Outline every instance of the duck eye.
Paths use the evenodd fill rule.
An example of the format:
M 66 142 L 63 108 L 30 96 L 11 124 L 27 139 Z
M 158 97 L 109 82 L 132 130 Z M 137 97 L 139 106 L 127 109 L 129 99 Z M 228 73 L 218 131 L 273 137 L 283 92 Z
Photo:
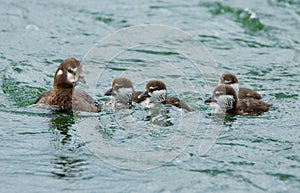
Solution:
M 148 90 L 150 91 L 148 92 L 152 92 L 151 93 L 155 90 L 152 88 Z
M 68 69 L 68 72 L 71 73 L 74 71 L 72 69 Z

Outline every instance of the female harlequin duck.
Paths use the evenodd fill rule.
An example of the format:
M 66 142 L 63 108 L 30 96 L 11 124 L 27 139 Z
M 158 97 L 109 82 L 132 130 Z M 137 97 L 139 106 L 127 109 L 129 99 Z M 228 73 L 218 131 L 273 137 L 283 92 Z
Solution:
M 262 99 L 261 93 L 260 95 L 257 91 L 251 89 L 245 88 L 239 88 L 239 85 L 237 77 L 233 74 L 229 73 L 225 73 L 221 75 L 219 83 L 222 84 L 227 84 L 232 86 L 236 91 L 237 94 L 238 92 L 238 98 L 241 99 L 247 98 Z
M 228 114 L 232 115 L 253 116 L 259 115 L 269 111 L 269 108 L 271 105 L 264 102 L 263 101 L 252 98 L 248 98 L 240 99 L 238 98 L 235 90 L 232 86 L 225 84 L 221 84 L 215 88 L 211 97 L 204 101 L 207 103 L 212 107 L 214 108 L 216 114 L 217 113 Z
M 167 96 L 167 90 L 166 86 L 162 81 L 158 80 L 150 80 L 146 85 L 146 91 L 145 91 L 139 95 L 139 98 L 148 98 L 147 102 L 144 103 L 148 106 L 152 106 L 152 104 L 159 103 L 176 106 L 176 107 L 184 109 L 187 111 L 191 111 L 191 109 L 183 102 L 178 99 L 175 98 L 170 96 Z
M 119 78 L 115 78 L 112 82 L 111 88 L 105 92 L 104 96 L 112 96 L 114 97 L 110 100 L 106 102 L 105 106 L 110 109 L 115 110 L 118 108 L 127 108 L 133 105 L 133 101 L 135 103 L 140 103 L 146 99 L 137 97 L 143 92 L 139 91 L 134 91 L 134 88 L 132 82 L 128 78 L 122 77 L 117 77 Z
M 53 106 L 59 107 L 59 110 L 64 111 L 70 111 L 74 110 L 76 111 L 99 112 L 100 110 L 98 104 L 88 94 L 83 91 L 78 90 L 74 90 L 77 82 L 83 80 L 82 71 L 82 66 L 79 61 L 73 58 L 68 58 L 63 61 L 58 68 L 56 72 L 54 77 L 54 81 L 53 90 L 47 91 L 42 94 L 35 102 L 35 104 L 45 104 Z

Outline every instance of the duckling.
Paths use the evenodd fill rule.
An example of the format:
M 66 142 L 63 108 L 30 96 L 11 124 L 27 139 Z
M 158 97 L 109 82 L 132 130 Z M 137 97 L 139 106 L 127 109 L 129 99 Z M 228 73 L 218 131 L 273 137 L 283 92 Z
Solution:
M 167 96 L 167 89 L 165 83 L 159 80 L 150 80 L 146 85 L 146 90 L 138 96 L 140 97 L 138 98 L 148 98 L 148 102 L 144 104 L 147 104 L 145 105 L 150 106 L 156 103 L 160 103 L 162 104 L 176 106 L 176 107 L 184 109 L 188 112 L 192 110 L 182 101 L 176 98 L 169 96 Z
M 246 88 L 240 88 L 239 85 L 237 77 L 233 74 L 229 73 L 223 73 L 220 78 L 220 84 L 227 84 L 232 86 L 236 91 L 237 94 L 238 92 L 238 98 L 241 99 L 247 98 L 262 99 L 262 98 L 261 94 L 254 90 Z
M 110 108 L 115 110 L 118 108 L 127 108 L 133 105 L 133 103 L 140 103 L 142 102 L 146 99 L 137 97 L 143 92 L 139 91 L 134 91 L 134 88 L 132 82 L 128 78 L 122 77 L 116 77 L 112 82 L 111 88 L 104 93 L 105 96 L 113 96 L 111 100 L 107 101 L 105 104 L 107 108 L 111 107 Z
M 252 98 L 239 99 L 237 96 L 236 91 L 232 86 L 225 84 L 221 84 L 215 88 L 211 97 L 205 100 L 205 103 L 208 103 L 215 111 L 215 113 L 229 114 L 231 115 L 252 116 L 260 115 L 262 114 L 269 111 L 269 108 L 271 105 L 264 102 L 260 100 Z

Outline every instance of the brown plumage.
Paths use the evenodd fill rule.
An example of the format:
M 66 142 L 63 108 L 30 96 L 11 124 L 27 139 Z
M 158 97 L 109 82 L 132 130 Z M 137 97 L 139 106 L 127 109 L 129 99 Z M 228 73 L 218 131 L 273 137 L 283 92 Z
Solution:
M 184 109 L 190 112 L 191 110 L 189 106 L 188 106 L 182 101 L 176 98 L 169 96 L 168 95 L 166 99 L 163 103 L 167 105 L 172 105 L 176 107 Z
M 238 80 L 236 76 L 234 74 L 228 73 L 223 73 L 220 78 L 220 84 L 227 84 L 233 86 L 233 87 L 238 93 L 238 98 L 240 99 L 247 98 L 262 99 L 261 93 L 260 95 L 257 91 L 251 89 L 245 88 L 239 88 Z
M 140 91 L 134 91 L 133 93 L 132 100 L 136 103 L 143 103 L 141 102 L 145 101 L 146 98 L 141 97 L 140 99 L 139 96 L 144 92 Z
M 230 85 L 222 84 L 215 88 L 211 97 L 204 101 L 207 103 L 211 106 L 215 108 L 215 112 L 217 113 L 221 113 L 234 115 L 249 116 L 253 116 L 260 115 L 264 113 L 269 111 L 269 108 L 271 105 L 264 102 L 263 101 L 252 98 L 239 99 L 236 94 L 236 91 Z
M 35 102 L 35 104 L 45 104 L 58 107 L 62 110 L 72 111 L 70 110 L 93 112 L 99 112 L 100 110 L 98 104 L 88 94 L 83 91 L 78 90 L 74 90 L 75 86 L 78 81 L 83 78 L 82 73 L 82 67 L 79 61 L 73 58 L 68 58 L 63 61 L 58 68 L 55 74 L 54 79 L 53 90 L 47 91 L 42 94 Z
M 149 98 L 150 102 L 155 103 L 161 103 L 166 105 L 170 105 L 187 110 L 187 111 L 191 111 L 191 109 L 182 101 L 176 98 L 169 96 L 167 96 L 167 90 L 166 86 L 162 81 L 158 80 L 150 80 L 146 85 L 146 91 L 142 92 L 139 97 L 142 98 L 146 97 Z
M 244 115 L 248 115 L 251 116 L 256 115 L 260 115 L 264 113 L 269 111 L 269 107 L 273 106 L 272 105 L 264 102 L 265 101 L 255 99 L 253 98 L 243 98 L 245 99 L 240 99 L 238 103 L 237 108 L 238 108 L 240 113 Z

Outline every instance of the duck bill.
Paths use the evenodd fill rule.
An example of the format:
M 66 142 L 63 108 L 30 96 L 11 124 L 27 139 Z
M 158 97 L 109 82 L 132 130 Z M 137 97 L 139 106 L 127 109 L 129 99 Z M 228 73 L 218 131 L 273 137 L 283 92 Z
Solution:
M 149 91 L 145 91 L 138 96 L 139 100 L 141 98 L 146 98 L 151 97 L 148 92 Z
M 112 88 L 111 88 L 105 92 L 104 95 L 105 96 L 112 96 L 114 93 Z
M 209 104 L 210 103 L 216 102 L 214 103 L 218 102 L 212 97 L 208 97 L 210 98 L 207 98 L 204 102 Z

